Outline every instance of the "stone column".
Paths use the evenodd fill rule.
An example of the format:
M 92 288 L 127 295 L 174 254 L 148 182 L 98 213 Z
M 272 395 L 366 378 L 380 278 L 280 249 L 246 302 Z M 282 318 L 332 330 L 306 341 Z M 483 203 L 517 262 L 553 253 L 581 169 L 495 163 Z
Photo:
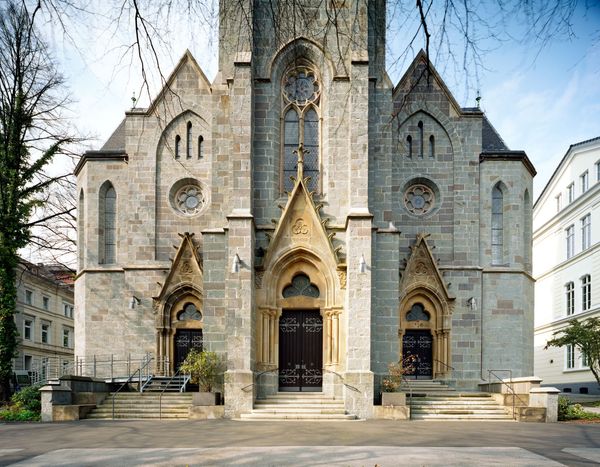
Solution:
M 229 158 L 232 184 L 229 196 L 232 211 L 228 217 L 228 254 L 225 290 L 227 306 L 225 323 L 227 340 L 227 370 L 225 374 L 225 416 L 231 418 L 252 411 L 254 398 L 253 369 L 256 346 L 254 339 L 256 326 L 254 312 L 254 228 L 252 210 L 252 165 L 251 154 L 252 132 L 252 79 L 251 54 L 239 54 L 234 66 L 233 76 L 227 79 L 230 102 L 229 118 L 231 123 L 231 152 Z M 237 271 L 232 269 L 237 254 Z

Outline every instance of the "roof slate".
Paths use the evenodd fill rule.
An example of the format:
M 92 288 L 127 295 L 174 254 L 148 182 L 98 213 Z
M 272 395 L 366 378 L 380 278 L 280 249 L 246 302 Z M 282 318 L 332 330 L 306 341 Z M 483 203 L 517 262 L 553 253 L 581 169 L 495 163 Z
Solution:
M 499 134 L 484 114 L 482 122 L 482 151 L 505 151 L 509 150 L 508 146 L 505 143 Z
M 125 150 L 125 119 L 123 119 L 102 147 L 100 151 L 119 150 Z

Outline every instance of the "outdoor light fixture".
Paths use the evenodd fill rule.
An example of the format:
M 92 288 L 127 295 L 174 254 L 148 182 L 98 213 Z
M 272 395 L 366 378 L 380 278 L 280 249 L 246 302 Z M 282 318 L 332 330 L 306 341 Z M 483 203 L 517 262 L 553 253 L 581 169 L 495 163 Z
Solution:
M 362 253 L 359 262 L 359 273 L 366 273 L 367 267 L 366 261 L 363 254 Z
M 239 273 L 240 269 L 240 264 L 241 262 L 238 253 L 236 253 L 233 258 L 231 270 L 232 273 Z
M 477 301 L 475 297 L 470 297 L 467 301 L 468 306 L 474 311 L 477 310 Z
M 132 296 L 129 303 L 129 309 L 134 309 L 136 306 L 141 304 L 141 300 L 135 296 Z

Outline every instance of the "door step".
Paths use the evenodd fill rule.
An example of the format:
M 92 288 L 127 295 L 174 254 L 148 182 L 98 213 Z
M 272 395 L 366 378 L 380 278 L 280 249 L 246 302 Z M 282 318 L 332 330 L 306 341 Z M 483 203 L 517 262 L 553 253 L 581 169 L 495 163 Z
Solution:
M 244 421 L 253 420 L 268 420 L 272 421 L 279 420 L 327 421 L 340 421 L 357 420 L 356 416 L 346 412 L 343 400 L 323 395 L 322 393 L 302 393 L 280 392 L 261 400 L 257 400 L 251 413 L 245 414 L 241 414 L 239 419 Z

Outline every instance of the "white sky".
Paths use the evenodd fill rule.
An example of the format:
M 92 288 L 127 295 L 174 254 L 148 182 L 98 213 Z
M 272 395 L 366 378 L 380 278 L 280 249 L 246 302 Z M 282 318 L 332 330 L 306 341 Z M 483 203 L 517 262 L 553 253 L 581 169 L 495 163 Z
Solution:
M 576 37 L 552 41 L 540 50 L 539 43 L 506 43 L 483 56 L 486 71 L 480 71 L 479 83 L 470 77 L 470 83 L 459 73 L 447 73 L 434 61 L 447 84 L 461 105 L 475 107 L 476 88 L 481 91 L 481 106 L 510 149 L 525 150 L 539 172 L 534 183 L 534 194 L 538 196 L 570 144 L 600 136 L 600 22 L 600 6 L 592 2 L 587 10 L 581 9 L 573 20 Z M 131 107 L 131 95 L 139 93 L 141 80 L 139 70 L 120 46 L 128 39 L 124 31 L 105 29 L 101 26 L 81 24 L 74 35 L 77 47 L 62 38 L 52 26 L 48 31 L 62 72 L 66 77 L 75 103 L 72 107 L 74 121 L 80 130 L 94 137 L 89 144 L 89 148 L 99 148 L 123 118 L 125 110 Z M 174 38 L 161 49 L 163 73 L 168 74 L 188 47 L 210 80 L 215 77 L 217 64 L 215 33 L 206 33 L 196 24 L 190 24 L 184 19 L 179 25 L 163 27 L 178 32 L 163 36 Z M 389 70 L 393 83 L 397 83 L 408 63 Z M 388 62 L 393 59 L 395 44 L 390 41 L 392 51 L 388 53 Z M 145 106 L 148 100 L 142 97 L 138 105 Z

